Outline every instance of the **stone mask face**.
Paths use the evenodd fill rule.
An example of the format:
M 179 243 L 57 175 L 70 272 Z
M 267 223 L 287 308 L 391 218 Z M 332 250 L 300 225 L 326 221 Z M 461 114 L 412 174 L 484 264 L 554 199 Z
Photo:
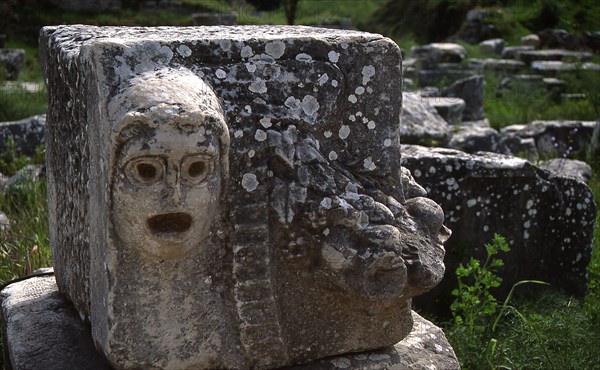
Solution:
M 134 116 L 137 124 L 147 130 L 140 129 L 138 134 L 125 142 L 118 158 L 113 194 L 113 217 L 115 230 L 119 238 L 126 246 L 135 248 L 151 256 L 163 259 L 181 258 L 196 248 L 201 249 L 203 240 L 208 236 L 218 210 L 222 184 L 219 150 L 219 139 L 203 124 L 205 120 L 222 120 L 222 117 L 181 117 L 171 115 L 164 111 L 156 110 Z M 153 130 L 144 125 L 144 121 L 152 122 L 154 127 L 160 121 L 159 128 Z

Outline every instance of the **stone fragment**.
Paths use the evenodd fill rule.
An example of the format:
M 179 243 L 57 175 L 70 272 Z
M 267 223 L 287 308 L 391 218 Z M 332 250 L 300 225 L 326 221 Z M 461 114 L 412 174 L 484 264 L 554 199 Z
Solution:
M 559 49 L 546 49 L 542 50 L 522 51 L 518 53 L 518 59 L 530 65 L 534 61 L 570 61 L 587 62 L 591 60 L 592 54 L 588 52 L 584 52 L 574 51 Z
M 423 98 L 417 94 L 409 93 L 403 93 L 403 109 L 400 118 L 400 136 L 402 142 L 424 145 L 432 144 L 432 142 L 445 144 L 451 135 L 451 129 L 447 122 L 436 110 L 433 106 L 429 104 L 429 99 L 449 99 L 447 98 Z
M 465 108 L 465 100 L 458 98 L 432 97 L 421 97 L 422 100 L 432 106 L 449 125 L 459 125 L 462 120 L 462 115 Z
M 16 80 L 20 71 L 25 65 L 25 49 L 0 49 L 0 66 L 4 67 L 4 78 L 7 80 Z
M 508 148 L 503 142 L 503 138 L 498 131 L 490 127 L 482 127 L 474 125 L 462 125 L 456 129 L 446 147 L 463 151 L 467 153 L 475 153 L 480 151 L 507 154 L 512 154 Z
M 6 214 L 4 212 L 0 211 L 0 233 L 5 233 L 9 231 L 10 231 L 10 221 Z
M 461 45 L 453 43 L 433 43 L 424 45 L 411 47 L 410 56 L 420 60 L 426 68 L 434 66 L 439 63 L 460 63 L 467 55 L 466 49 Z
M 577 63 L 568 63 L 560 61 L 533 61 L 531 64 L 531 70 L 535 73 L 547 76 L 555 76 L 561 73 L 567 72 L 582 71 L 591 71 L 600 72 L 600 64 L 587 62 L 579 64 Z
M 526 45 L 532 46 L 537 49 L 540 45 L 540 37 L 536 34 L 529 34 L 524 36 L 520 38 L 521 44 Z
M 395 344 L 411 332 L 410 298 L 433 287 L 443 277 L 443 242 L 449 236 L 440 207 L 424 197 L 406 198 L 404 183 L 400 162 L 398 117 L 402 106 L 400 49 L 390 40 L 376 34 L 305 27 L 256 27 L 139 28 L 64 26 L 43 28 L 40 45 L 50 100 L 46 134 L 51 241 L 58 288 L 71 299 L 80 315 L 89 320 L 95 345 L 116 368 L 276 368 Z M 65 97 L 74 104 L 65 107 Z
M 542 48 L 564 48 L 573 50 L 579 48 L 580 41 L 578 37 L 569 33 L 569 32 L 563 29 L 545 29 L 537 33 L 539 40 L 539 46 Z
M 495 232 L 506 238 L 511 248 L 511 252 L 501 255 L 506 264 L 500 272 L 503 282 L 497 292 L 501 297 L 519 280 L 534 279 L 545 281 L 578 297 L 583 297 L 587 289 L 587 267 L 591 257 L 594 223 L 596 211 L 591 190 L 582 182 L 566 177 L 559 176 L 535 167 L 523 159 L 491 153 L 467 154 L 456 150 L 402 145 L 402 163 L 412 172 L 416 179 L 446 211 L 446 222 L 454 232 L 447 244 L 448 255 L 446 262 L 449 271 L 454 271 L 458 262 L 465 262 L 472 256 L 479 259 L 485 258 L 484 244 L 491 240 Z M 433 309 L 444 300 L 448 301 L 454 279 L 447 279 L 431 292 L 417 299 L 417 307 L 426 306 Z
M 46 115 L 37 115 L 19 121 L 5 122 L 0 122 L 0 152 L 4 152 L 6 149 L 6 142 L 11 136 L 14 140 L 19 154 L 30 155 L 34 153 L 37 147 L 44 144 L 44 130 L 46 119 Z
M 36 181 L 43 177 L 44 173 L 44 168 L 40 165 L 28 165 L 18 171 L 11 177 L 7 180 L 1 184 L 0 191 L 5 192 L 18 190 L 24 187 L 27 187 L 29 183 Z
M 541 120 L 534 121 L 526 125 L 512 125 L 504 127 L 501 131 L 507 137 L 530 138 L 534 139 L 538 153 L 543 157 L 548 157 L 567 156 L 572 154 L 584 152 L 590 142 L 593 131 L 596 125 L 596 121 L 556 120 L 552 120 L 546 121 Z
M 2 299 L 3 331 L 9 333 L 10 340 L 6 343 L 6 351 L 9 355 L 4 364 L 6 368 L 21 369 L 112 369 L 95 349 L 88 326 L 80 320 L 71 302 L 62 294 L 58 292 L 53 276 L 39 276 L 11 284 L 0 293 Z M 287 368 L 301 370 L 343 367 L 347 365 L 352 368 L 371 369 L 398 366 L 408 370 L 417 370 L 434 367 L 440 369 L 459 369 L 458 361 L 442 330 L 413 311 L 412 316 L 414 323 L 412 331 L 401 341 L 393 346 L 359 353 L 347 354 Z
M 491 56 L 496 55 L 500 56 L 504 48 L 505 43 L 503 39 L 499 38 L 491 39 L 483 41 L 478 44 L 480 50 L 483 54 Z
M 587 184 L 588 184 L 592 176 L 592 169 L 590 165 L 583 161 L 563 158 L 557 158 L 543 161 L 538 164 L 538 167 L 555 173 L 560 176 L 574 178 Z
M 441 95 L 445 97 L 451 97 L 460 98 L 465 101 L 465 108 L 463 112 L 462 119 L 466 121 L 469 120 L 479 120 L 484 118 L 483 106 L 484 92 L 484 78 L 481 76 L 473 76 L 455 82 L 442 90 Z
M 501 55 L 503 59 L 519 59 L 518 55 L 522 52 L 528 51 L 532 51 L 535 49 L 533 46 L 525 45 L 522 45 L 518 46 L 509 46 L 504 48 Z

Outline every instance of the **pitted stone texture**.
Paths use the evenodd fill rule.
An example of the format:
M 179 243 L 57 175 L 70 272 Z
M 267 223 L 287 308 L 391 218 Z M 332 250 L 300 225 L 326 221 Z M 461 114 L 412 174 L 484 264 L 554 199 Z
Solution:
M 25 65 L 25 49 L 0 49 L 0 65 L 4 67 L 5 71 L 4 72 L 5 76 L 2 76 L 8 80 L 16 80 L 20 71 Z
M 11 355 L 4 364 L 14 369 L 111 369 L 95 348 L 89 332 L 89 327 L 78 318 L 71 302 L 57 290 L 53 276 L 45 277 L 34 277 L 13 284 L 1 292 L 3 303 L 4 331 L 10 333 L 10 339 L 6 344 L 5 350 Z M 329 368 L 354 368 L 369 369 L 398 368 L 411 370 L 432 369 L 459 369 L 458 361 L 442 330 L 412 311 L 414 324 L 410 334 L 392 347 L 359 353 L 348 354 L 317 361 L 308 364 L 290 367 L 285 369 L 305 370 Z
M 584 183 L 539 169 L 522 159 L 490 153 L 468 154 L 455 150 L 402 145 L 403 165 L 410 169 L 418 182 L 425 188 L 435 201 L 441 204 L 446 213 L 446 224 L 453 229 L 453 234 L 447 245 L 448 254 L 446 261 L 449 271 L 454 271 L 458 262 L 465 261 L 470 257 L 485 258 L 484 244 L 489 242 L 495 232 L 503 235 L 510 244 L 511 251 L 502 257 L 506 263 L 500 274 L 504 280 L 498 294 L 506 294 L 511 286 L 519 280 L 538 279 L 564 289 L 575 296 L 583 297 L 587 288 L 587 267 L 591 257 L 593 231 L 596 212 L 592 192 Z M 417 300 L 417 304 L 435 306 L 435 299 L 443 296 L 448 299 L 454 279 L 445 279 L 438 288 Z
M 72 304 L 57 290 L 54 275 L 39 277 L 34 277 L 10 284 L 0 292 L 2 303 L 3 331 L 5 347 L 5 367 L 16 370 L 35 369 L 82 369 L 107 370 L 112 369 L 100 354 L 96 352 L 91 336 L 89 326 L 82 322 Z
M 400 120 L 400 130 L 401 142 L 406 143 L 424 145 L 428 145 L 433 142 L 445 144 L 451 136 L 451 128 L 445 120 L 429 102 L 430 99 L 449 99 L 447 98 L 425 98 L 413 93 L 403 93 L 403 108 Z
M 420 189 L 400 167 L 398 119 L 401 107 L 401 61 L 399 48 L 388 38 L 360 32 L 297 27 L 103 28 L 84 26 L 45 27 L 40 38 L 50 99 L 47 141 L 51 240 L 59 289 L 72 299 L 80 314 L 90 319 L 95 343 L 116 367 L 179 368 L 191 367 L 272 368 L 311 361 L 318 358 L 394 345 L 411 330 L 410 298 L 433 287 L 443 277 L 443 243 L 450 234 L 442 225 L 443 211 L 420 193 Z M 189 248 L 193 239 L 179 237 L 200 224 L 196 248 Z M 189 196 L 192 190 L 200 193 L 205 206 L 187 208 L 199 198 Z M 64 171 L 78 171 L 74 180 Z M 156 245 L 140 241 L 161 239 Z
M 44 130 L 46 119 L 46 115 L 39 115 L 17 121 L 7 122 L 0 122 L 0 152 L 6 151 L 6 142 L 9 137 L 14 138 L 19 154 L 29 155 L 33 154 L 38 146 L 44 144 Z
M 500 132 L 509 138 L 530 139 L 534 140 L 539 155 L 545 157 L 556 157 L 584 152 L 591 141 L 594 129 L 597 124 L 595 121 L 556 120 L 546 121 L 534 121 L 526 125 L 512 125 L 504 127 Z

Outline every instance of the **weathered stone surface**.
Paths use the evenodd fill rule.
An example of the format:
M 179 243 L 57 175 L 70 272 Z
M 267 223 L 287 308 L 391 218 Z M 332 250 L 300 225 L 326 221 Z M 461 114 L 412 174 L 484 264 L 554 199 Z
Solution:
M 535 279 L 543 280 L 581 298 L 586 293 L 587 267 L 591 257 L 593 230 L 596 211 L 591 191 L 584 183 L 539 169 L 522 159 L 489 153 L 475 155 L 448 149 L 402 145 L 402 164 L 410 169 L 415 178 L 442 207 L 446 213 L 445 222 L 454 232 L 447 244 L 446 271 L 453 271 L 459 261 L 466 261 L 471 256 L 482 259 L 486 256 L 483 245 L 491 240 L 494 232 L 505 236 L 512 250 L 502 256 L 506 264 L 500 274 L 504 280 L 498 294 L 506 294 L 513 284 L 520 280 Z M 436 289 L 417 300 L 417 306 L 427 305 L 434 310 L 436 299 L 448 298 L 454 279 L 445 279 Z
M 17 370 L 32 369 L 91 369 L 98 370 L 111 368 L 101 355 L 95 350 L 89 327 L 82 322 L 72 304 L 57 290 L 54 277 L 50 276 L 36 277 L 10 284 L 0 292 L 0 297 L 2 301 L 2 330 L 4 338 L 5 368 Z
M 6 214 L 4 212 L 0 211 L 0 233 L 4 233 L 9 231 L 10 229 L 10 221 Z
M 590 142 L 596 122 L 594 121 L 556 120 L 544 121 L 534 121 L 526 125 L 512 125 L 504 127 L 501 131 L 505 136 L 523 138 L 531 138 L 535 140 L 535 144 L 538 152 L 541 156 L 550 157 L 561 156 L 584 151 Z
M 527 51 L 532 51 L 535 49 L 533 46 L 525 45 L 522 45 L 518 46 L 509 46 L 504 48 L 502 54 L 502 58 L 505 59 L 519 59 L 518 57 L 519 53 Z
M 418 46 L 411 47 L 410 54 L 412 58 L 419 59 L 425 67 L 429 67 L 434 66 L 439 63 L 459 63 L 468 55 L 466 50 L 462 45 L 451 43 L 434 43 Z
M 16 79 L 20 70 L 24 67 L 25 61 L 25 49 L 0 49 L 0 66 L 4 67 L 5 78 L 8 80 L 12 80 Z
M 8 341 L 6 350 L 9 355 L 4 364 L 14 369 L 110 369 L 109 365 L 94 348 L 89 326 L 79 319 L 73 306 L 64 295 L 58 292 L 53 276 L 31 277 L 24 281 L 13 283 L 1 292 L 4 330 L 9 332 L 12 340 Z M 288 368 L 293 369 L 354 368 L 368 369 L 397 368 L 418 370 L 435 368 L 440 369 L 459 369 L 457 359 L 442 330 L 412 311 L 414 324 L 410 333 L 400 342 L 391 347 L 359 353 L 348 354 Z
M 442 90 L 441 95 L 445 97 L 454 97 L 463 99 L 465 102 L 465 108 L 463 112 L 462 119 L 466 121 L 471 120 L 479 120 L 484 118 L 483 106 L 484 92 L 484 78 L 481 76 L 473 76 L 455 82 Z
M 46 135 L 51 241 L 59 289 L 71 298 L 80 314 L 90 320 L 95 344 L 115 367 L 168 368 L 272 368 L 307 362 L 323 357 L 392 345 L 411 332 L 410 297 L 432 288 L 443 276 L 443 242 L 448 236 L 441 209 L 425 197 L 406 198 L 417 185 L 408 181 L 400 166 L 398 138 L 401 91 L 400 51 L 391 40 L 368 33 L 299 27 L 100 28 L 85 26 L 44 27 L 40 42 L 50 100 Z M 64 108 L 64 97 L 75 103 Z
M 410 143 L 423 145 L 427 145 L 433 142 L 442 143 L 446 143 L 449 139 L 451 135 L 451 128 L 446 121 L 436 110 L 433 106 L 429 104 L 430 99 L 449 99 L 447 98 L 423 98 L 417 94 L 409 93 L 403 93 L 403 108 L 400 119 L 400 133 L 401 141 L 405 143 Z
M 461 123 L 462 119 L 462 115 L 465 108 L 465 100 L 458 98 L 432 97 L 421 97 L 422 100 L 427 103 L 434 107 L 437 112 L 441 115 L 448 124 L 453 125 L 457 125 Z
M 482 53 L 488 55 L 493 56 L 491 55 L 496 55 L 500 56 L 504 48 L 505 43 L 503 39 L 499 38 L 494 38 L 496 39 L 491 39 L 485 40 L 479 43 L 479 48 Z
M 446 147 L 463 151 L 467 153 L 475 153 L 481 151 L 505 154 L 512 154 L 503 142 L 503 138 L 498 131 L 490 127 L 482 127 L 474 125 L 461 125 L 454 133 L 451 139 L 446 146 Z
M 0 122 L 0 152 L 6 151 L 6 142 L 10 136 L 13 138 L 20 154 L 30 155 L 34 153 L 36 148 L 40 145 L 44 144 L 44 130 L 46 119 L 46 115 L 38 115 L 18 121 L 6 122 Z
M 573 61 L 586 62 L 591 60 L 592 54 L 588 52 L 582 52 L 559 49 L 543 49 L 545 50 L 540 50 L 522 51 L 518 53 L 518 58 L 524 62 L 529 64 L 534 61 Z
M 592 169 L 590 165 L 583 161 L 561 158 L 553 159 L 542 161 L 538 164 L 538 167 L 556 173 L 561 176 L 566 177 L 574 178 L 587 184 L 588 184 L 592 176 Z

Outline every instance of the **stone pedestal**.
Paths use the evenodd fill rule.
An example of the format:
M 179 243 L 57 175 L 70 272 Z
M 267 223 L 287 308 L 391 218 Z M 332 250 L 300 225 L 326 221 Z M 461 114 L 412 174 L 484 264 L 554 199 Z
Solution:
M 52 275 L 32 278 L 9 285 L 1 292 L 5 359 L 5 369 L 24 370 L 74 369 L 107 370 L 111 368 L 107 361 L 94 348 L 89 325 L 80 320 L 72 304 L 57 289 L 54 278 Z M 405 339 L 393 346 L 365 352 L 332 357 L 307 364 L 287 368 L 297 370 L 336 369 L 430 369 L 434 368 L 447 370 L 458 369 L 459 365 L 452 349 L 440 329 L 414 312 L 412 312 L 414 323 L 412 330 Z

